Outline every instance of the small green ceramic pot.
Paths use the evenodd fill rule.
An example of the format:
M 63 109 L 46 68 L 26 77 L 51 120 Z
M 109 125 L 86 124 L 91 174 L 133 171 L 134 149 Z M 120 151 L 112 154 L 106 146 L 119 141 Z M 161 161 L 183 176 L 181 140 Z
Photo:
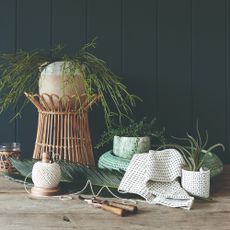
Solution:
M 150 141 L 150 137 L 147 136 L 143 137 L 126 137 L 114 136 L 113 145 L 113 153 L 117 156 L 128 159 L 131 159 L 135 153 L 145 153 L 149 152 L 151 145 Z

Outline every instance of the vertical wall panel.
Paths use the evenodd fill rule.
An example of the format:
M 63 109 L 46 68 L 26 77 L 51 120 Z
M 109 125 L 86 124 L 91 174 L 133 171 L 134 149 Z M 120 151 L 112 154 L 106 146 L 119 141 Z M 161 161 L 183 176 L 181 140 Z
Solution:
M 195 117 L 199 119 L 202 128 L 208 129 L 210 138 L 210 144 L 218 142 L 225 143 L 226 125 L 226 110 L 225 74 L 225 0 L 205 0 L 201 1 L 197 0 L 193 2 L 193 44 L 193 82 L 194 110 Z M 220 156 L 224 159 L 229 158 L 228 154 L 224 153 Z
M 123 0 L 124 5 L 123 14 L 123 69 L 126 83 L 132 91 L 143 99 L 143 103 L 139 103 L 135 111 L 135 116 L 140 118 L 146 116 L 150 118 L 156 115 L 156 61 L 156 24 L 157 20 L 156 5 L 156 1 L 150 0 L 143 1 L 135 0 Z
M 18 37 L 18 48 L 26 50 L 38 49 L 40 48 L 45 49 L 49 48 L 50 42 L 50 6 L 49 1 L 45 0 L 35 1 L 37 0 L 19 0 L 18 3 Z M 34 107 L 30 102 L 27 107 L 23 111 L 22 118 L 18 120 L 17 140 L 22 144 L 24 156 L 31 157 L 33 152 L 35 140 L 37 125 L 37 112 Z
M 227 151 L 225 152 L 229 152 L 230 148 L 230 105 L 230 77 L 229 73 L 230 69 L 230 40 L 229 42 L 230 34 L 230 27 L 229 29 L 230 21 L 230 4 L 229 0 L 226 0 L 225 3 L 225 41 L 226 49 L 225 61 L 226 87 L 226 130 L 226 137 L 225 146 Z M 225 153 L 227 155 L 224 157 L 225 161 L 226 161 L 230 162 L 230 155 Z
M 119 75 L 121 74 L 121 58 L 122 54 L 121 50 L 122 46 L 121 41 L 121 0 L 97 0 L 99 1 L 91 0 L 87 0 L 87 39 L 88 41 L 95 37 L 98 37 L 96 48 L 93 52 L 100 58 L 106 61 L 106 62 L 113 72 Z M 92 135 L 93 139 L 93 143 L 97 142 L 101 133 L 102 133 L 105 127 L 104 124 L 104 115 L 102 109 L 98 106 L 94 106 L 92 111 L 90 114 L 90 122 Z
M 165 126 L 169 134 L 174 135 L 184 136 L 190 127 L 190 77 L 189 73 L 190 61 L 189 54 L 190 56 L 189 43 L 189 29 L 190 15 L 189 13 L 190 1 L 186 0 L 160 0 L 158 7 L 159 13 L 158 40 L 159 38 L 158 47 L 158 91 L 159 95 L 158 106 L 158 118 Z
M 95 51 L 96 55 L 100 57 L 106 61 L 106 62 L 115 73 L 120 74 L 121 72 L 121 0 L 97 0 L 99 1 L 92 0 L 88 0 L 87 9 L 87 40 L 89 41 L 95 37 L 98 37 L 97 44 Z
M 9 53 L 7 52 L 11 53 L 15 51 L 15 44 L 16 34 L 15 36 L 16 28 L 16 24 L 15 26 L 16 18 L 16 13 L 15 15 L 16 9 L 16 0 L 2 0 L 4 1 L 0 1 L 0 52 Z M 15 139 L 15 121 L 11 122 L 10 121 L 14 116 L 14 110 L 15 109 L 11 108 L 9 110 L 5 112 L 0 115 L 0 142 L 13 142 Z
M 230 162 L 230 156 L 228 152 L 230 148 L 230 100 L 229 59 L 230 51 L 229 46 L 230 4 L 228 0 L 138 0 L 0 0 L 0 52 L 12 52 L 21 48 L 27 50 L 38 48 L 47 49 L 58 44 L 65 44 L 67 53 L 72 54 L 86 42 L 97 36 L 98 37 L 97 46 L 93 52 L 100 58 L 104 59 L 114 72 L 123 77 L 123 81 L 131 91 L 139 95 L 143 100 L 134 111 L 133 117 L 140 118 L 146 115 L 150 118 L 156 116 L 161 124 L 165 126 L 168 134 L 178 136 L 182 136 L 193 127 L 194 129 L 196 119 L 199 119 L 201 128 L 208 129 L 210 138 L 210 144 L 221 142 L 226 145 L 227 151 L 219 156 L 226 162 Z M 0 142 L 16 140 L 21 142 L 24 150 L 24 155 L 28 157 L 32 156 L 36 132 L 37 112 L 32 104 L 23 111 L 22 119 L 12 123 L 7 122 L 14 114 L 14 108 L 0 115 Z M 94 142 L 95 144 L 105 127 L 103 113 L 100 106 L 94 106 L 90 116 L 91 129 Z
M 73 54 L 83 45 L 85 41 L 86 31 L 86 25 L 85 21 L 86 17 L 85 0 L 53 0 L 52 3 L 52 42 L 51 40 L 53 46 L 60 44 L 65 45 L 65 49 L 69 54 Z

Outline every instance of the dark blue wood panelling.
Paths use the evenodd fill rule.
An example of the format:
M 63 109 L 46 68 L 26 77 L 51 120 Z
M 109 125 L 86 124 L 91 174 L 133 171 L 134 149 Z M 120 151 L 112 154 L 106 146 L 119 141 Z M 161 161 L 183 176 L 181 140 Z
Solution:
M 157 115 L 159 122 L 165 125 L 169 135 L 182 136 L 187 131 L 191 131 L 197 118 L 200 120 L 200 127 L 208 129 L 210 136 L 210 143 L 224 142 L 228 150 L 220 156 L 226 162 L 230 162 L 230 156 L 228 152 L 230 148 L 229 140 L 230 136 L 230 110 L 229 49 L 229 18 L 230 5 L 228 0 L 138 0 L 0 0 L 0 52 L 13 52 L 18 48 L 29 50 L 36 48 L 49 48 L 58 44 L 66 44 L 67 53 L 73 53 L 84 43 L 98 35 L 97 49 L 93 51 L 99 57 L 105 60 L 111 69 L 123 78 L 130 90 L 142 97 L 144 103 L 139 103 L 133 116 L 140 118 L 144 116 L 152 117 Z M 14 122 L 9 124 L 8 120 L 12 117 L 14 112 L 9 111 L 0 115 L 0 141 L 11 141 L 15 138 L 22 143 L 25 155 L 31 158 L 36 134 L 37 112 L 30 104 L 23 112 L 23 117 L 16 126 Z M 90 115 L 92 134 L 95 144 L 104 128 L 103 114 L 100 107 L 95 106 Z
M 229 42 L 230 35 L 230 31 L 229 27 L 230 23 L 230 4 L 228 0 L 226 0 L 225 11 L 225 44 L 226 48 L 225 63 L 225 67 L 226 85 L 226 128 L 226 137 L 225 146 L 227 150 L 228 151 L 230 150 L 230 107 L 230 77 L 229 73 L 230 69 L 230 40 Z M 225 161 L 229 161 L 230 163 L 230 157 L 227 151 L 227 154 L 225 154 Z
M 226 67 L 225 64 L 226 51 L 225 42 L 225 1 L 223 0 L 215 1 L 217 0 L 202 0 L 204 1 L 195 0 L 192 5 L 193 19 L 193 29 L 192 27 L 193 34 L 192 41 L 193 39 L 192 50 L 193 55 L 192 66 L 193 89 L 194 107 L 194 117 L 199 119 L 201 127 L 209 131 L 210 140 L 210 144 L 218 142 L 226 143 L 226 102 L 225 79 L 226 81 L 225 72 Z M 225 153 L 221 153 L 221 158 L 226 160 L 229 158 L 229 154 Z
M 120 0 L 101 0 L 97 1 L 93 0 L 87 0 L 87 39 L 88 41 L 97 36 L 98 38 L 96 48 L 93 52 L 101 59 L 105 60 L 108 65 L 116 74 L 120 75 L 121 73 L 122 44 L 121 37 L 122 33 L 121 24 L 121 12 L 122 12 Z M 103 112 L 100 107 L 94 106 L 92 111 L 90 114 L 90 122 L 92 134 L 93 142 L 96 143 L 99 138 L 99 133 L 102 133 L 105 127 L 104 122 L 104 116 Z M 97 152 L 95 152 L 97 158 Z
M 18 3 L 18 29 L 17 42 L 18 48 L 26 50 L 30 50 L 38 48 L 48 49 L 50 44 L 50 1 L 44 0 L 37 1 L 35 0 L 19 0 Z M 34 146 L 36 133 L 37 123 L 37 112 L 34 107 L 30 102 L 27 107 L 23 110 L 22 114 L 22 118 L 18 120 L 17 140 L 22 143 L 23 152 L 24 156 L 32 157 Z
M 16 13 L 15 15 L 16 9 L 16 1 L 14 0 L 5 0 L 0 2 L 0 51 L 8 53 L 9 52 L 11 53 L 15 51 L 16 23 Z M 0 142 L 13 142 L 15 139 L 15 121 L 11 122 L 10 121 L 14 116 L 14 109 L 12 108 L 0 115 Z
M 156 115 L 156 85 L 157 87 L 156 78 L 156 28 L 157 15 L 156 8 L 156 1 L 148 0 L 144 2 L 137 0 L 124 0 L 123 3 L 123 62 L 123 73 L 125 77 L 125 81 L 131 90 L 143 99 L 143 103 L 139 103 L 135 111 L 135 115 L 140 118 L 147 115 L 150 118 Z
M 105 60 L 108 65 L 112 68 L 115 73 L 120 74 L 121 72 L 121 12 L 121 0 L 97 0 L 99 1 L 91 0 L 87 0 L 87 39 L 88 41 L 94 38 L 94 37 L 98 37 L 97 44 L 95 51 L 96 55 L 100 57 Z
M 86 22 L 86 17 L 85 0 L 52 0 L 52 15 L 51 13 L 52 20 L 52 36 L 51 40 L 52 46 L 59 45 L 57 44 L 65 45 L 65 50 L 70 54 L 74 54 L 83 45 L 85 41 L 86 27 L 85 28 Z
M 190 114 L 191 114 L 190 107 L 190 76 L 189 72 L 190 62 L 189 38 L 190 33 L 189 28 L 190 30 L 190 1 L 180 0 L 160 0 L 158 7 L 159 11 L 158 22 L 158 86 L 158 117 L 162 124 L 163 122 L 169 134 L 183 136 L 189 130 L 191 121 Z

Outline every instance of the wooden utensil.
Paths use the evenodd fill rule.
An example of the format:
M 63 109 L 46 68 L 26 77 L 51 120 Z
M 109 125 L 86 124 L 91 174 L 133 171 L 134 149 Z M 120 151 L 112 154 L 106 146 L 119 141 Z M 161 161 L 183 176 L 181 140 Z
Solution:
M 107 201 L 110 206 L 121 208 L 126 210 L 127 211 L 131 212 L 132 213 L 136 213 L 138 209 L 137 210 L 137 206 L 133 205 L 130 205 L 122 203 L 111 201 Z
M 92 200 L 99 202 L 97 203 L 102 203 L 107 204 L 114 207 L 120 208 L 132 213 L 136 213 L 137 211 L 137 206 L 133 205 L 126 204 L 113 201 L 104 200 L 100 200 L 100 199 L 95 198 Z
M 87 199 L 81 196 L 78 197 L 80 198 L 78 199 L 83 200 L 89 204 L 91 204 L 93 207 L 100 208 L 105 211 L 107 211 L 113 214 L 123 217 L 127 214 L 127 211 L 124 209 L 117 207 L 110 206 L 109 204 L 105 203 L 102 202 L 98 200 L 93 198 L 91 199 Z

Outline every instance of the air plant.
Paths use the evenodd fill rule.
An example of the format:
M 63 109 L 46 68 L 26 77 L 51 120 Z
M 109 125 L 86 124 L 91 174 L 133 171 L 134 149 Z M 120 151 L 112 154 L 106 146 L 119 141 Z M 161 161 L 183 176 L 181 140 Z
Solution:
M 176 149 L 181 153 L 183 158 L 185 161 L 187 166 L 190 171 L 199 171 L 207 160 L 211 151 L 218 147 L 221 147 L 224 152 L 225 148 L 223 144 L 218 143 L 211 146 L 207 148 L 208 142 L 208 132 L 206 129 L 204 138 L 201 137 L 201 133 L 200 133 L 198 121 L 197 120 L 196 127 L 196 131 L 197 137 L 194 137 L 188 133 L 187 133 L 185 138 L 181 138 L 173 137 L 175 139 L 180 141 L 184 141 L 189 145 L 172 144 L 167 144 L 162 147 L 171 147 Z

